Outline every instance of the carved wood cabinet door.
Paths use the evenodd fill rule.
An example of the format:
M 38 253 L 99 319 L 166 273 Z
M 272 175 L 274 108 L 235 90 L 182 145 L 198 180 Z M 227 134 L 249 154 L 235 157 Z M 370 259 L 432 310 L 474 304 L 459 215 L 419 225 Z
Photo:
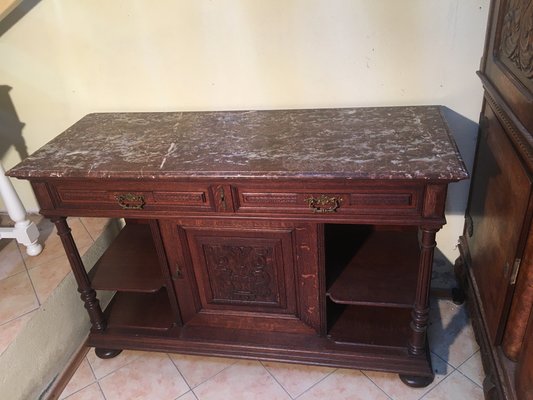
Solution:
M 292 333 L 308 333 L 320 331 L 319 281 L 318 246 L 310 241 L 318 241 L 317 224 L 295 225 L 287 222 L 227 221 L 176 220 L 161 223 L 165 245 L 183 322 L 187 326 L 202 326 L 223 330 L 246 329 Z

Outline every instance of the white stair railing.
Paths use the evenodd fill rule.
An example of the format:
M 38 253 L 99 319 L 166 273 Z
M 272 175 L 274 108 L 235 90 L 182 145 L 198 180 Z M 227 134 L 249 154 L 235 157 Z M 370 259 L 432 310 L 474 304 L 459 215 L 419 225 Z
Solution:
M 9 216 L 15 223 L 14 227 L 0 227 L 0 239 L 9 238 L 13 238 L 26 247 L 27 254 L 31 256 L 35 256 L 41 253 L 42 249 L 42 245 L 38 242 L 39 236 L 39 231 L 36 225 L 31 221 L 27 217 L 26 211 L 23 206 L 9 178 L 5 174 L 5 170 L 0 162 L 0 194 L 3 200 Z

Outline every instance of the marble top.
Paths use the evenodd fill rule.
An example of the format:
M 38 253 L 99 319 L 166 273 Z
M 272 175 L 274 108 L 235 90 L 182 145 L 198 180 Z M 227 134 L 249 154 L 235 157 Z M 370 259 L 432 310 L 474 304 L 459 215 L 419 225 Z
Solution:
M 90 113 L 8 172 L 10 176 L 33 179 L 54 177 L 71 178 L 89 177 L 93 178 L 164 179 L 200 177 L 228 177 L 386 179 L 425 179 L 454 181 L 467 178 L 467 171 L 446 126 L 438 106 L 249 111 L 143 113 Z

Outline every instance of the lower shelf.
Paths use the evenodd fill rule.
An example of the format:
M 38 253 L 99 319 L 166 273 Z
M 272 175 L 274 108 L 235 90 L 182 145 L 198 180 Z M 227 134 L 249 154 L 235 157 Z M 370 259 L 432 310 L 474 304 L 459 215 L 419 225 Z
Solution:
M 336 343 L 366 345 L 390 347 L 406 348 L 408 343 L 409 328 L 410 320 L 410 310 L 394 308 L 365 306 L 345 306 L 341 308 L 337 305 L 330 305 L 338 310 L 335 320 L 331 322 L 331 327 L 328 333 L 328 337 Z
M 166 331 L 175 326 L 176 319 L 172 312 L 166 288 L 162 288 L 154 293 L 143 293 L 117 292 L 105 311 L 108 329 L 130 330 L 141 331 Z

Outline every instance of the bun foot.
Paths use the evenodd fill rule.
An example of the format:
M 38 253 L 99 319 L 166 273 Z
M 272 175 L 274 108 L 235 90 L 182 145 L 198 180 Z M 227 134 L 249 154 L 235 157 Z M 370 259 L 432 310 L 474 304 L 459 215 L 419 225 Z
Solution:
M 109 359 L 115 357 L 121 353 L 123 351 L 120 349 L 113 349 L 95 348 L 95 352 L 96 356 L 102 359 Z
M 434 379 L 434 376 L 414 376 L 404 375 L 400 374 L 399 377 L 401 381 L 405 384 L 410 387 L 417 388 L 425 387 L 432 383 Z

